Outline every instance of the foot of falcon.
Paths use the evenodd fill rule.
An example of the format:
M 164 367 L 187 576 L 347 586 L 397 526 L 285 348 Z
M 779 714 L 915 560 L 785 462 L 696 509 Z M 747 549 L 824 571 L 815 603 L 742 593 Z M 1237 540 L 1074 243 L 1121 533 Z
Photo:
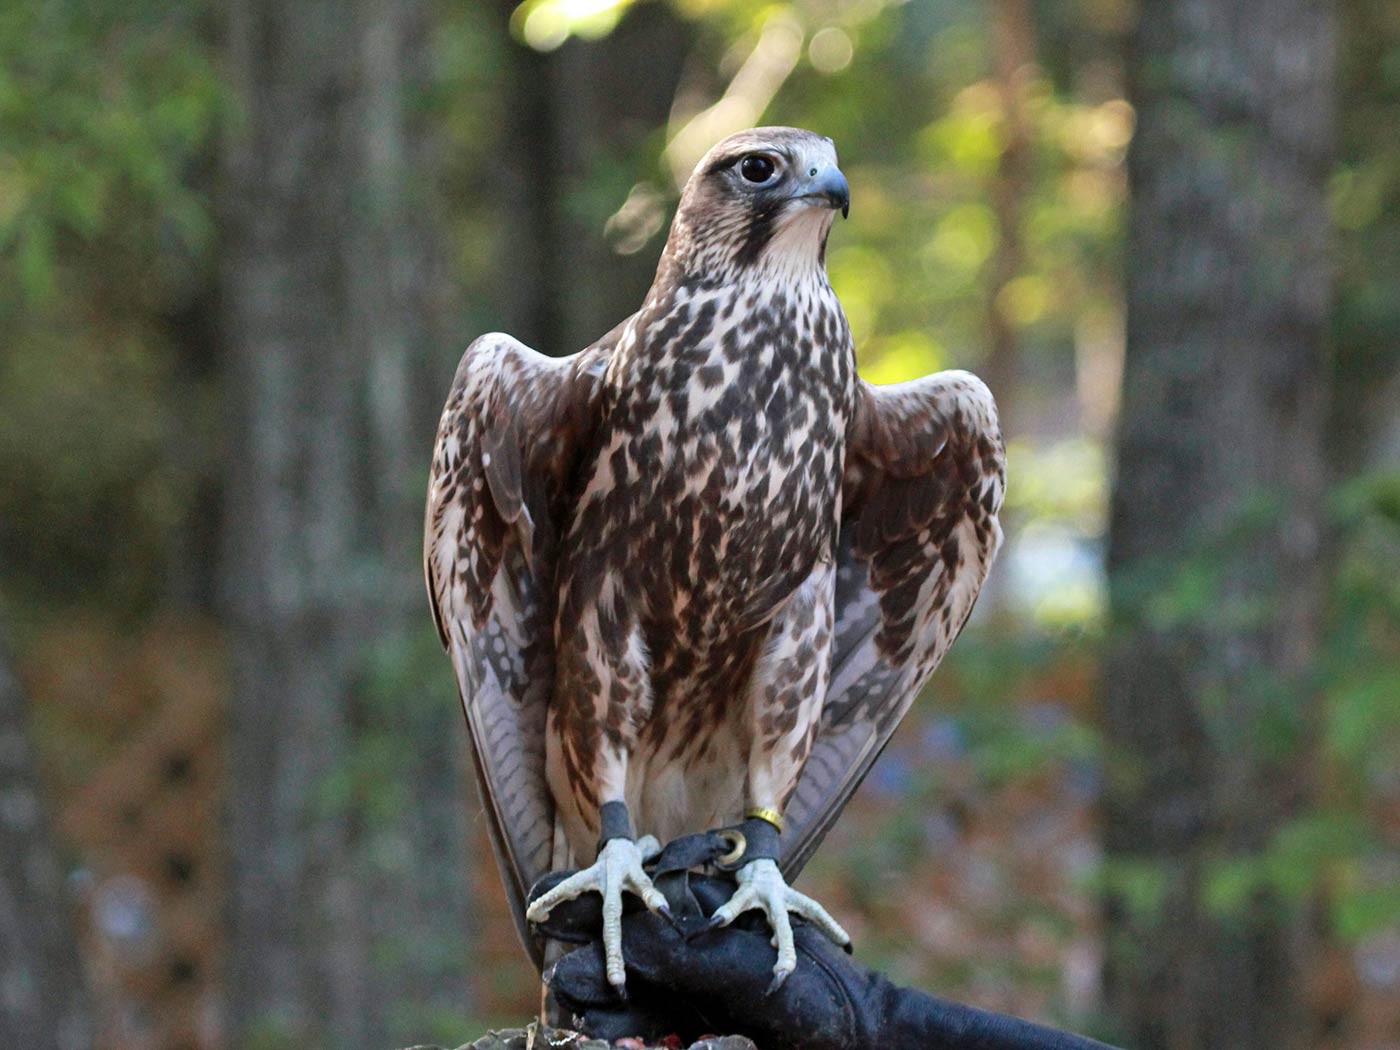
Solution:
M 789 914 L 795 914 L 811 922 L 839 946 L 847 947 L 851 940 L 846 932 L 819 903 L 788 886 L 774 860 L 763 858 L 752 861 L 739 870 L 737 876 L 738 888 L 730 901 L 715 911 L 710 921 L 710 927 L 726 926 L 746 910 L 762 909 L 774 934 L 773 944 L 778 949 L 773 981 L 768 990 L 770 994 L 779 988 L 796 967 L 796 952 Z
M 569 877 L 531 904 L 525 915 L 530 922 L 542 922 L 558 903 L 576 898 L 587 892 L 596 891 L 602 895 L 603 937 L 608 982 L 622 995 L 625 983 L 621 923 L 623 910 L 622 893 L 626 890 L 640 897 L 648 909 L 669 916 L 669 909 L 664 896 L 655 888 L 643 869 L 643 862 L 659 853 L 659 844 L 654 837 L 647 835 L 636 841 L 622 837 L 610 839 L 603 847 L 593 865 Z

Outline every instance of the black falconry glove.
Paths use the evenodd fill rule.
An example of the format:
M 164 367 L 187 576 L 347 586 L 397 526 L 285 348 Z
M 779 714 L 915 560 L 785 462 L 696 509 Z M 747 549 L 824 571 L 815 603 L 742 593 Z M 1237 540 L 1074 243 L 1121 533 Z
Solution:
M 747 1035 L 765 1050 L 1001 1050 L 1113 1050 L 1104 1043 L 896 986 L 879 974 L 860 966 L 810 924 L 794 922 L 798 966 L 782 986 L 770 994 L 774 951 L 762 914 L 745 913 L 726 928 L 711 929 L 708 917 L 735 892 L 733 878 L 690 874 L 706 836 L 689 836 L 669 845 L 658 860 L 654 883 L 667 897 L 674 920 L 669 921 L 630 900 L 623 921 L 623 950 L 627 971 L 626 1002 L 608 982 L 599 934 L 601 919 L 600 899 L 592 894 L 559 905 L 538 930 L 555 940 L 582 945 L 560 959 L 545 975 L 552 993 L 585 1034 L 611 1040 L 627 1036 L 655 1039 L 674 1033 L 687 1042 L 711 1033 Z M 555 872 L 531 890 L 532 899 L 564 877 Z

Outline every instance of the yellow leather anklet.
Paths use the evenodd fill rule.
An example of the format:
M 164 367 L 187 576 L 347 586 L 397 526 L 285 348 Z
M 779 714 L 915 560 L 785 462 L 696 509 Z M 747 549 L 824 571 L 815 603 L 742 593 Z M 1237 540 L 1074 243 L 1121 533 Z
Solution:
M 754 818 L 762 820 L 772 825 L 781 833 L 784 827 L 783 818 L 777 811 L 767 808 L 757 807 L 746 810 L 744 815 L 746 819 Z

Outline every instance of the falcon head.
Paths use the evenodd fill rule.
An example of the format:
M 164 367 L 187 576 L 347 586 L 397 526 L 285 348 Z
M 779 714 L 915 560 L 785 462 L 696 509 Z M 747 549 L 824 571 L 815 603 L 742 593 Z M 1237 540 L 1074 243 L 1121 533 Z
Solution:
M 722 280 L 750 270 L 799 273 L 823 267 L 826 239 L 837 209 L 845 216 L 849 210 L 849 188 L 837 162 L 833 140 L 805 130 L 785 127 L 762 127 L 735 133 L 714 146 L 700 162 L 684 188 L 665 252 L 690 275 Z

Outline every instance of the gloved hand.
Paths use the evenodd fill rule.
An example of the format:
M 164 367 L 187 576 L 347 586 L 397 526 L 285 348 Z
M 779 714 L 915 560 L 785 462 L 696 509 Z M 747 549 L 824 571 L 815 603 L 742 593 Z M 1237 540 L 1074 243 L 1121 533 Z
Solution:
M 608 985 L 600 941 L 601 907 L 596 894 L 561 904 L 539 928 L 547 937 L 583 945 L 561 959 L 545 975 L 552 992 L 584 1033 L 609 1040 L 631 1035 L 652 1039 L 674 1032 L 687 1042 L 707 1033 L 747 1035 L 765 1050 L 899 1050 L 917 1046 L 937 1050 L 1112 1050 L 1099 1042 L 899 987 L 854 962 L 821 933 L 806 924 L 795 925 L 798 967 L 777 992 L 768 995 L 775 953 L 761 913 L 747 913 L 727 928 L 709 929 L 708 916 L 734 893 L 733 879 L 679 873 L 656 880 L 669 900 L 675 923 L 634 905 L 623 917 L 623 949 L 627 969 L 626 1002 Z M 554 884 L 560 876 L 550 875 L 532 890 L 532 897 Z

